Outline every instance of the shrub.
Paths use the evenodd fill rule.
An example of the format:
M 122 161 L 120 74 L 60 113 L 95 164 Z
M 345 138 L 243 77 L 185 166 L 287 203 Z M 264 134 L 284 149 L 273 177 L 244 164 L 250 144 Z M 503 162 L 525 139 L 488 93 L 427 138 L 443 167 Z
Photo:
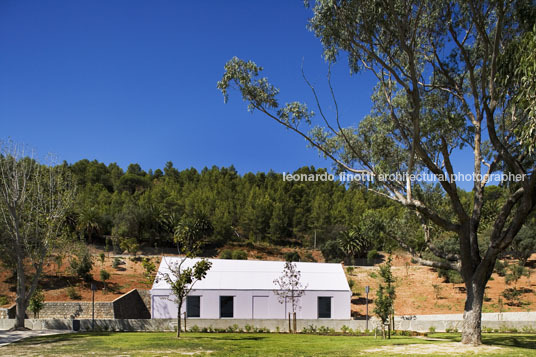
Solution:
M 232 259 L 233 252 L 232 251 L 228 249 L 225 249 L 220 252 L 219 257 L 221 259 Z
M 196 333 L 201 332 L 201 329 L 196 325 L 192 326 L 189 330 L 191 332 L 192 332 Z
M 8 297 L 4 295 L 0 295 L 0 306 L 9 304 L 9 299 Z
M 332 328 L 324 326 L 320 326 L 318 329 L 318 333 L 323 334 L 330 334 L 335 332 L 336 331 Z
M 345 325 L 344 324 L 341 328 L 341 332 L 345 334 L 352 334 L 353 332 L 353 330 L 349 327 Z
M 70 266 L 72 274 L 76 276 L 86 282 L 90 282 L 92 279 L 91 271 L 93 267 L 93 262 L 89 252 L 85 252 L 80 255 L 73 258 L 70 262 Z
M 103 269 L 101 269 L 100 272 L 100 278 L 103 283 L 104 287 L 105 291 L 106 289 L 106 281 L 110 279 L 110 273 L 107 271 Z
M 121 263 L 121 260 L 117 257 L 115 257 L 112 263 L 112 267 L 115 269 L 117 269 Z
M 434 326 L 430 326 L 428 330 L 430 333 L 435 333 L 436 331 L 436 327 Z
M 348 279 L 348 284 L 350 288 L 350 289 L 353 293 L 353 289 L 355 285 L 355 281 L 351 279 Z
M 373 249 L 374 250 L 370 250 L 367 254 L 367 261 L 370 265 L 371 264 L 373 263 L 375 258 L 376 258 L 378 254 L 377 250 Z
M 354 269 L 354 267 L 350 266 L 346 268 L 347 273 L 351 275 L 353 273 Z
M 104 265 L 105 259 L 105 254 L 106 253 L 102 252 L 99 254 L 100 262 L 101 260 L 101 265 Z
M 457 284 L 463 283 L 463 279 L 460 274 L 460 273 L 456 271 L 443 269 L 439 269 L 438 271 L 438 275 L 439 277 L 444 279 L 444 282 L 448 283 Z
M 39 313 L 42 309 L 44 306 L 44 300 L 45 298 L 43 293 L 40 289 L 36 289 L 30 299 L 28 309 L 34 314 L 34 318 L 39 317 Z
M 71 300 L 80 300 L 81 298 L 81 296 L 75 288 L 76 287 L 70 286 L 66 288 L 66 292 L 68 296 Z
M 299 262 L 300 260 L 300 256 L 298 252 L 296 251 L 292 251 L 284 254 L 285 260 L 288 262 Z
M 317 332 L 317 328 L 316 326 L 311 324 L 311 325 L 304 327 L 303 326 L 302 333 L 315 333 Z
M 312 252 L 307 252 L 304 257 L 304 261 L 311 262 L 316 262 L 316 260 L 311 253 Z
M 247 260 L 248 257 L 246 252 L 242 250 L 234 250 L 232 253 L 232 259 L 239 260 Z
M 254 327 L 254 326 L 247 324 L 246 324 L 244 328 L 247 333 L 248 331 L 248 333 L 253 331 Z
M 500 276 L 503 277 L 505 276 L 507 272 L 506 269 L 508 265 L 509 264 L 502 262 L 504 261 L 496 260 L 496 262 L 494 268 L 495 272 Z

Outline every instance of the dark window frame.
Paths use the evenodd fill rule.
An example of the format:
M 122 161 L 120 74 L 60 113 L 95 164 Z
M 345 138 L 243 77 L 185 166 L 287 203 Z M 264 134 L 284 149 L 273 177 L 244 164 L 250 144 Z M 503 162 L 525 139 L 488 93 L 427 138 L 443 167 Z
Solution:
M 223 295 L 219 297 L 219 304 L 220 312 L 219 314 L 220 318 L 234 318 L 234 297 L 236 296 L 227 295 Z M 228 306 L 230 300 L 230 307 L 231 309 L 230 314 L 228 311 L 224 311 L 224 309 Z M 224 304 L 225 304 L 224 300 L 227 300 L 227 306 L 223 305 Z
M 191 296 L 187 296 L 186 299 L 186 316 L 189 318 L 200 318 L 201 316 L 201 296 L 199 295 L 193 295 Z M 190 299 L 194 299 L 192 298 L 197 298 L 198 300 L 198 305 L 197 310 L 198 314 L 197 316 L 191 315 L 190 314 L 191 312 L 189 306 L 190 308 L 190 302 L 189 304 Z
M 330 296 L 318 296 L 317 299 L 317 313 L 319 320 L 320 318 L 327 319 L 331 319 L 332 317 L 332 297 Z M 328 314 L 327 309 L 321 309 L 321 301 L 328 302 L 329 306 L 329 312 Z

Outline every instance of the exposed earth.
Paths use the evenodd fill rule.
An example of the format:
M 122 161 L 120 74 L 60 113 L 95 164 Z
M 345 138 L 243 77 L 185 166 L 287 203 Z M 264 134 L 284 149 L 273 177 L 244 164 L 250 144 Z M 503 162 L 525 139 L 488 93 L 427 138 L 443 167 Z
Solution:
M 400 315 L 462 313 L 465 296 L 463 284 L 445 283 L 443 278 L 439 278 L 437 272 L 433 269 L 412 264 L 410 256 L 402 252 L 393 254 L 393 273 L 396 278 L 396 293 L 395 314 Z M 99 249 L 93 248 L 94 256 L 93 277 L 97 284 L 98 289 L 95 294 L 95 301 L 111 301 L 134 288 L 150 290 L 151 284 L 145 276 L 140 257 L 106 254 L 104 263 L 100 262 Z M 536 253 L 528 262 L 530 277 L 522 277 L 517 283 L 517 288 L 523 288 L 524 292 L 521 297 L 522 306 L 509 306 L 504 298 L 499 299 L 505 288 L 513 287 L 513 285 L 507 286 L 504 278 L 494 274 L 486 289 L 486 300 L 483 312 L 528 311 L 536 309 L 536 277 L 532 277 L 536 271 Z M 91 301 L 92 293 L 89 284 L 81 282 L 70 273 L 67 258 L 59 268 L 53 261 L 45 266 L 41 286 L 44 291 L 46 301 L 76 301 L 68 296 L 68 287 L 72 285 L 80 297 L 79 301 Z M 355 317 L 364 316 L 366 308 L 365 286 L 370 286 L 369 300 L 369 315 L 373 312 L 375 293 L 378 283 L 378 265 L 374 266 L 362 266 L 346 269 L 347 277 L 355 281 L 353 289 L 355 293 L 352 299 L 352 312 Z M 257 247 L 250 249 L 239 247 L 248 251 L 248 259 L 283 260 L 284 253 L 295 250 L 290 248 Z M 15 296 L 15 279 L 12 273 L 3 266 L 0 271 L 0 296 L 5 296 L 8 302 L 1 307 L 12 306 Z M 315 260 L 320 262 L 324 260 L 320 251 L 299 249 L 301 257 L 307 254 Z M 100 269 L 106 269 L 111 275 L 105 291 L 100 278 Z M 146 256 L 158 267 L 161 259 L 161 255 Z M 120 259 L 121 264 L 115 268 L 111 265 L 116 257 Z M 222 249 L 238 249 L 231 246 Z

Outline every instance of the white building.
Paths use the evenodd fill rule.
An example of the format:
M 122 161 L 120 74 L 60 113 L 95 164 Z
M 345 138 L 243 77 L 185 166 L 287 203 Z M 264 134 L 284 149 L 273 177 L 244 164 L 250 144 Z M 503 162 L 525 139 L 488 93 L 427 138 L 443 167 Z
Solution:
M 215 319 L 285 319 L 291 311 L 291 302 L 281 303 L 274 291 L 278 287 L 272 282 L 282 275 L 285 263 L 280 261 L 261 261 L 210 259 L 212 266 L 204 279 L 196 283 L 186 300 L 182 310 L 190 318 Z M 341 264 L 295 262 L 297 268 L 301 273 L 301 283 L 306 286 L 305 293 L 300 300 L 300 308 L 297 312 L 297 319 L 350 319 L 351 292 Z M 177 318 L 177 305 L 168 284 L 162 279 L 156 279 L 151 290 L 152 318 Z M 174 257 L 163 257 L 157 277 L 169 271 L 169 267 L 181 259 Z M 183 263 L 183 268 L 193 266 L 197 259 L 189 259 Z

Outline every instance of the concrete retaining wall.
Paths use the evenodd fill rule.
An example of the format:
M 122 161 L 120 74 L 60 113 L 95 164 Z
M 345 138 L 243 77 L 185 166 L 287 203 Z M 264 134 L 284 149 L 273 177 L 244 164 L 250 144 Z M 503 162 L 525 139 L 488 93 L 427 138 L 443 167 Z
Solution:
M 176 319 L 97 319 L 94 324 L 97 331 L 175 331 L 177 324 Z M 248 325 L 260 328 L 267 328 L 273 332 L 278 330 L 282 332 L 288 331 L 288 321 L 280 319 L 254 320 L 248 319 L 188 319 L 186 323 L 187 329 L 191 329 L 195 325 L 200 328 L 209 327 L 216 329 L 223 329 L 235 325 L 243 329 Z M 438 317 L 446 315 L 432 315 L 433 319 L 423 319 L 423 315 L 410 319 L 406 317 L 395 317 L 395 326 L 397 330 L 411 330 L 421 332 L 427 332 L 433 326 L 437 332 L 441 332 L 448 328 L 456 328 L 461 332 L 462 320 L 457 318 L 458 316 L 447 315 L 449 319 L 442 319 Z M 87 331 L 91 330 L 91 319 L 74 320 L 70 319 L 26 319 L 26 327 L 37 330 L 46 329 L 59 329 Z M 336 331 L 340 331 L 343 326 L 358 330 L 364 331 L 366 327 L 366 320 L 297 320 L 298 330 L 311 326 L 332 328 Z M 524 328 L 536 329 L 536 320 L 516 320 L 524 315 L 513 315 L 511 320 L 505 320 L 509 316 L 501 316 L 502 320 L 490 320 L 494 316 L 485 316 L 482 324 L 484 329 L 489 328 L 497 329 L 504 328 L 515 328 L 520 331 Z M 2 319 L 0 323 L 0 330 L 5 330 L 14 326 L 14 319 Z M 371 318 L 367 327 L 371 330 L 380 325 L 379 321 Z

